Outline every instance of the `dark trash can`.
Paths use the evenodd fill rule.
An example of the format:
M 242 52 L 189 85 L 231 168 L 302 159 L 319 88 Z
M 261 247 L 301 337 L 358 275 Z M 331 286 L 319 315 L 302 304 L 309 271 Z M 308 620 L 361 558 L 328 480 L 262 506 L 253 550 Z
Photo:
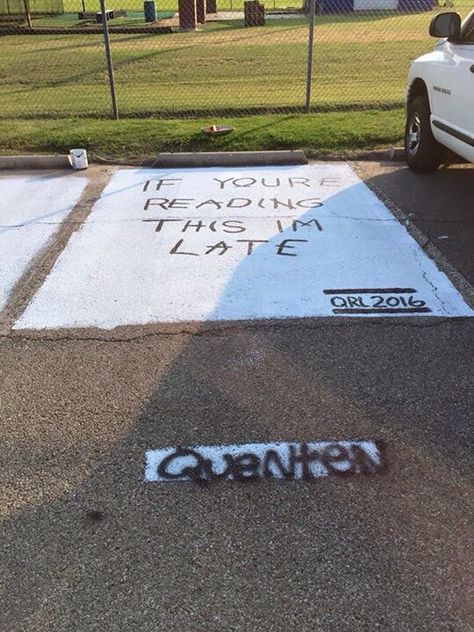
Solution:
M 144 3 L 144 10 L 145 22 L 152 22 L 156 21 L 156 9 L 154 0 L 145 0 Z

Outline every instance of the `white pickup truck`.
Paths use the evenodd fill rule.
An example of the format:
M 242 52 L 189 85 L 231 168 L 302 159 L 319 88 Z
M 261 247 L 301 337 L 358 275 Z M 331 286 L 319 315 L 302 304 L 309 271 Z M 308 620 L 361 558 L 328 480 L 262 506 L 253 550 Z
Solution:
M 434 171 L 445 159 L 447 148 L 468 162 L 474 162 L 474 11 L 471 12 L 463 22 L 457 13 L 451 12 L 438 14 L 432 19 L 429 32 L 431 36 L 442 38 L 435 46 L 433 51 L 416 59 L 410 66 L 406 102 L 405 152 L 407 163 L 414 171 L 421 172 Z

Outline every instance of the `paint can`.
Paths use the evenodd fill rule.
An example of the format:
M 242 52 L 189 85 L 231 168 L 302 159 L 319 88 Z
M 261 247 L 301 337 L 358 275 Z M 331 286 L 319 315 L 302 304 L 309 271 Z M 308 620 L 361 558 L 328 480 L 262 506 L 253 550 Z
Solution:
M 88 162 L 87 153 L 86 149 L 71 149 L 69 156 L 69 161 L 73 169 L 78 170 L 88 169 Z

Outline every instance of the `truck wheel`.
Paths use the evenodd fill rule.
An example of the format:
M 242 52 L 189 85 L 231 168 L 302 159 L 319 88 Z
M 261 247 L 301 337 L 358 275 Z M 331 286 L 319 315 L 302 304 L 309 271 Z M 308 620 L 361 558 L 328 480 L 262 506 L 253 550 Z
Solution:
M 409 167 L 416 172 L 428 172 L 436 170 L 442 161 L 443 147 L 437 142 L 432 133 L 431 127 L 429 103 L 427 96 L 417 96 L 409 106 L 408 111 L 405 129 L 405 153 L 406 161 Z

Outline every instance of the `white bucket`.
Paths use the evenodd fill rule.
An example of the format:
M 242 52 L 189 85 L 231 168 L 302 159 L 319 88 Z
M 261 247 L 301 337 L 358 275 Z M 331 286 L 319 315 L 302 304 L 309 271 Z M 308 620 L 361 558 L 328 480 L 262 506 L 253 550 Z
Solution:
M 73 169 L 78 170 L 87 169 L 88 167 L 87 151 L 84 149 L 70 149 L 69 159 L 70 163 Z

